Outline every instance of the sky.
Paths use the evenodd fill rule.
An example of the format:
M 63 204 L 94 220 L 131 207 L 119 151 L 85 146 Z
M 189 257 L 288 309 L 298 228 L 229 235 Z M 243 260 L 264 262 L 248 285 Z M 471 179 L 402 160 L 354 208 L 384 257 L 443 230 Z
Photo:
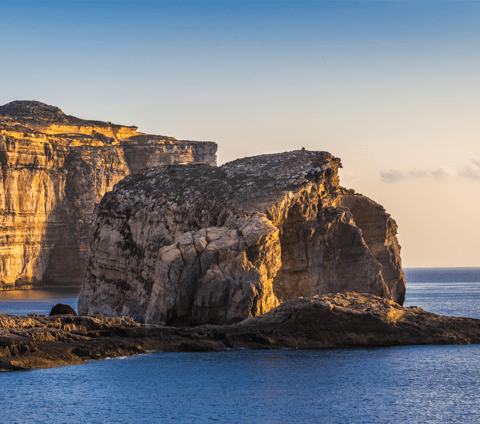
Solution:
M 138 126 L 139 131 L 190 140 L 208 140 L 218 142 L 218 164 L 242 157 L 302 148 L 327 151 L 342 159 L 341 184 L 381 203 L 397 222 L 404 267 L 480 267 L 480 2 L 394 1 L 345 2 L 297 1 L 32 1 L 0 1 L 0 105 L 15 100 L 36 100 L 59 107 L 68 115 Z

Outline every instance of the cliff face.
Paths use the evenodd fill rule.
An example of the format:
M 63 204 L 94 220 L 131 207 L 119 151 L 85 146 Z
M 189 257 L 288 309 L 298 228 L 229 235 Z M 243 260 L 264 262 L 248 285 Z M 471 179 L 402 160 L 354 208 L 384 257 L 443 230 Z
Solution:
M 406 286 L 400 258 L 400 246 L 396 237 L 397 231 L 397 227 L 396 223 L 380 204 L 376 203 L 370 199 L 361 195 L 360 194 L 342 194 L 337 201 L 337 204 L 343 207 L 347 207 L 352 213 L 354 217 L 356 225 L 362 230 L 362 236 L 370 251 L 382 266 L 382 275 L 387 286 L 394 300 L 401 305 L 404 303 Z
M 82 284 L 88 251 L 88 232 L 95 204 L 122 178 L 145 167 L 172 164 L 199 162 L 215 164 L 217 145 L 211 142 L 178 141 L 173 138 L 139 133 L 136 127 L 127 127 L 99 121 L 88 121 L 66 115 L 58 108 L 38 102 L 16 101 L 0 107 L 0 289 L 27 288 L 43 285 L 61 286 Z
M 190 325 L 230 323 L 265 313 L 284 301 L 300 297 L 351 291 L 373 294 L 402 303 L 405 290 L 395 223 L 379 204 L 339 187 L 338 171 L 340 160 L 325 152 L 294 151 L 281 154 L 265 155 L 237 160 L 216 168 L 205 165 L 165 166 L 144 170 L 123 180 L 107 193 L 97 207 L 92 226 L 91 253 L 79 302 L 79 313 L 84 315 L 131 316 L 149 323 L 166 323 L 170 325 Z

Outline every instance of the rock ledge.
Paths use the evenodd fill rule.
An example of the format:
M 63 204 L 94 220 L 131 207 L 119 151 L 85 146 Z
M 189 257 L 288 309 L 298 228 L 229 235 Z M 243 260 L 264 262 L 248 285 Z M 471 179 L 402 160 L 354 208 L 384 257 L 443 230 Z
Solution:
M 80 317 L 64 316 L 47 317 L 38 315 L 23 317 L 0 314 L 0 370 L 21 370 L 83 363 L 88 360 L 158 351 L 215 351 L 228 348 L 271 349 L 285 348 L 298 349 L 309 349 L 355 347 L 375 347 L 405 345 L 446 344 L 480 344 L 480 320 L 435 315 L 416 307 L 402 307 L 395 302 L 372 295 L 347 293 L 343 294 L 319 296 L 289 301 L 263 315 L 249 318 L 235 325 L 214 326 L 210 325 L 182 328 L 159 325 L 145 325 L 134 322 L 131 318 Z

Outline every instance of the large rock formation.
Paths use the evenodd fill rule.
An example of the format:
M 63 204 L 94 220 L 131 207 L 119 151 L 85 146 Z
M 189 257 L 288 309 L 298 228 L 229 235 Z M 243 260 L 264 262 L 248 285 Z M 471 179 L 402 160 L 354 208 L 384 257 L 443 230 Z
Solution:
M 16 101 L 0 107 L 0 289 L 17 288 L 27 288 L 37 285 L 82 285 L 88 249 L 88 232 L 94 206 L 109 189 L 125 176 L 150 166 L 197 162 L 215 164 L 217 145 L 211 142 L 178 141 L 173 138 L 139 133 L 136 127 L 129 127 L 96 121 L 89 121 L 65 115 L 59 108 L 32 101 Z
M 148 169 L 124 179 L 106 194 L 98 206 L 92 224 L 91 254 L 79 302 L 79 313 L 83 315 L 128 316 L 150 323 L 164 322 L 169 325 L 189 325 L 231 323 L 265 313 L 282 302 L 304 296 L 353 291 L 374 294 L 403 304 L 405 289 L 405 282 L 400 260 L 395 223 L 381 206 L 366 198 L 340 187 L 337 171 L 341 161 L 327 152 L 312 152 L 303 150 L 235 160 L 218 168 L 206 165 L 166 166 Z
M 263 315 L 249 318 L 240 323 L 233 325 L 182 328 L 157 325 L 142 325 L 124 317 L 120 318 L 56 316 L 48 317 L 34 314 L 27 317 L 19 317 L 0 314 L 0 370 L 19 370 L 42 368 L 81 363 L 90 360 L 141 353 L 154 350 L 171 351 L 213 351 L 227 348 L 272 349 L 284 348 L 305 349 L 436 344 L 480 344 L 480 320 L 435 315 L 416 307 L 403 308 L 393 301 L 370 295 L 360 295 L 356 293 L 347 293 L 312 297 L 288 301 Z

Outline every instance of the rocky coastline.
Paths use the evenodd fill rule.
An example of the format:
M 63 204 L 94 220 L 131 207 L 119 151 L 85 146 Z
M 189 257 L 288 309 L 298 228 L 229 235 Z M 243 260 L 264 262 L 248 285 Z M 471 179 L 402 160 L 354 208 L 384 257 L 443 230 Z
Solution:
M 237 324 L 229 325 L 205 325 L 193 327 L 177 327 L 154 324 L 140 324 L 131 318 L 116 317 L 56 315 L 48 317 L 42 315 L 16 316 L 0 314 L 0 371 L 15 371 L 47 368 L 84 363 L 91 360 L 161 351 L 176 352 L 200 352 L 242 348 L 253 349 L 308 349 L 378 347 L 407 345 L 446 344 L 480 344 L 480 320 L 436 315 L 415 307 L 403 307 L 391 300 L 368 294 L 345 293 L 310 297 L 288 301 L 264 314 L 249 318 Z
M 322 349 L 434 344 L 480 344 L 480 320 L 435 315 L 415 307 L 403 307 L 406 289 L 395 220 L 376 202 L 340 185 L 338 169 L 342 167 L 340 159 L 327 152 L 302 150 L 238 159 L 216 168 L 216 143 L 186 141 L 136 132 L 138 128 L 78 119 L 44 103 L 19 101 L 0 106 L 0 215 L 4 216 L 0 230 L 0 289 L 27 288 L 48 283 L 82 286 L 78 303 L 80 316 L 58 304 L 49 317 L 43 315 L 13 316 L 0 313 L 0 371 L 28 370 L 84 363 L 88 361 L 160 351 L 202 352 L 229 349 Z

